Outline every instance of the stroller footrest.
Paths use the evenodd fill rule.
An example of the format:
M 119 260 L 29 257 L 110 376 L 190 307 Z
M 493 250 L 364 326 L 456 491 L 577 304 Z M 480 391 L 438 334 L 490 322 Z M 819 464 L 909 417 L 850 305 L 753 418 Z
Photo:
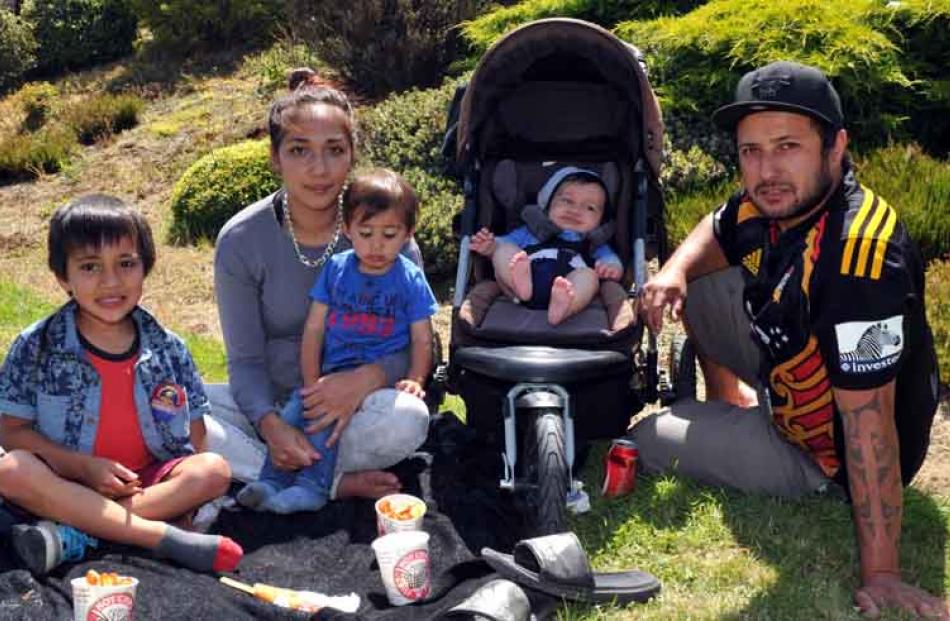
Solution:
M 498 348 L 476 347 L 459 348 L 455 353 L 453 362 L 460 367 L 492 378 L 517 382 L 532 382 L 573 383 L 612 374 L 630 372 L 632 362 L 629 357 L 614 351 L 598 351 L 532 346 L 512 346 Z

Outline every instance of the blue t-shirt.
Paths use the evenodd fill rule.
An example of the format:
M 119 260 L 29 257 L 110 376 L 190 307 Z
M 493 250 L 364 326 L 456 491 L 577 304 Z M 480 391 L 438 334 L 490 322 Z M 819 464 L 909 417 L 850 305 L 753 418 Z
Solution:
M 539 243 L 539 239 L 533 234 L 527 226 L 520 226 L 507 234 L 496 238 L 496 242 L 513 244 L 523 249 Z M 622 263 L 618 255 L 612 250 L 608 244 L 604 243 L 592 248 L 591 255 L 594 260 L 618 265 L 622 267 Z M 574 242 L 581 241 L 584 236 L 579 232 L 565 230 L 558 235 L 563 241 Z
M 406 257 L 400 255 L 386 274 L 376 275 L 365 274 L 359 271 L 359 261 L 353 249 L 334 255 L 328 260 L 310 293 L 311 298 L 327 305 L 321 372 L 326 373 L 371 363 L 384 356 L 404 350 L 410 343 L 410 324 L 433 316 L 438 311 L 438 305 L 422 270 Z

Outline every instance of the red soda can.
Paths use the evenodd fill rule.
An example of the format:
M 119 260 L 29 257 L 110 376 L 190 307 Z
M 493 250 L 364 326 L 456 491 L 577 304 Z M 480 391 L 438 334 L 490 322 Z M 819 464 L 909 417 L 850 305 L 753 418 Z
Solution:
M 635 487 L 636 481 L 637 461 L 639 454 L 636 444 L 630 438 L 619 438 L 613 440 L 605 458 L 605 476 L 602 488 L 602 496 L 607 497 L 615 497 L 631 493 Z

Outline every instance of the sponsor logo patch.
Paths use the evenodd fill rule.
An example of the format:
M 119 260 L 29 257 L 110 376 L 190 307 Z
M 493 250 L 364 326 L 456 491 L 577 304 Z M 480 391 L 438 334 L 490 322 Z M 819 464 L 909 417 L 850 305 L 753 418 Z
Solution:
M 151 405 L 153 417 L 156 421 L 163 422 L 169 422 L 176 416 L 187 411 L 187 396 L 182 386 L 169 382 L 164 382 L 155 388 L 151 397 Z
M 842 372 L 852 374 L 862 374 L 871 373 L 887 369 L 897 363 L 904 346 L 903 331 L 903 315 L 897 315 L 880 321 L 862 322 L 848 322 L 835 325 L 835 330 L 839 355 L 839 366 Z

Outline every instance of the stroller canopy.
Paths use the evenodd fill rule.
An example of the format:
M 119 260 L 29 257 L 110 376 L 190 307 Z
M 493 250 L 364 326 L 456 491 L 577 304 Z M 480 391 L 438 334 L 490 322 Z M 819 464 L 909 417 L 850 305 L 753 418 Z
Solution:
M 658 177 L 661 162 L 663 126 L 658 103 L 650 85 L 638 50 L 597 25 L 575 19 L 554 18 L 536 21 L 521 27 L 501 38 L 487 51 L 478 64 L 461 101 L 457 130 L 457 162 L 467 162 L 472 155 L 483 157 L 488 149 L 504 150 L 506 145 L 540 145 L 540 150 L 551 154 L 551 150 L 580 151 L 615 150 L 620 146 L 635 159 L 644 156 L 653 177 Z

